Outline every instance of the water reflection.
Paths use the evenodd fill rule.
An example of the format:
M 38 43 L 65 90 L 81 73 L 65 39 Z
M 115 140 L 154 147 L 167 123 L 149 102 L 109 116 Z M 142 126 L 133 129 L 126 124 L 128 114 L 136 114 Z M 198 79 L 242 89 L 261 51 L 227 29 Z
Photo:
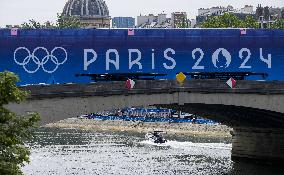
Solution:
M 229 139 L 211 139 L 198 137 L 166 137 L 170 140 L 164 145 L 154 145 L 144 140 L 144 135 L 140 134 L 111 132 L 102 132 L 75 130 L 48 129 L 41 129 L 36 132 L 37 138 L 28 144 L 32 147 L 31 163 L 22 168 L 25 174 L 58 174 L 62 175 L 67 174 L 97 174 L 101 175 L 116 174 L 130 175 L 137 174 L 149 174 L 153 175 L 168 174 L 198 174 L 202 175 L 213 174 L 251 174 L 256 171 L 259 175 L 266 171 L 261 171 L 247 164 L 237 164 L 232 162 L 230 158 L 231 146 Z M 269 171 L 267 166 L 262 168 Z

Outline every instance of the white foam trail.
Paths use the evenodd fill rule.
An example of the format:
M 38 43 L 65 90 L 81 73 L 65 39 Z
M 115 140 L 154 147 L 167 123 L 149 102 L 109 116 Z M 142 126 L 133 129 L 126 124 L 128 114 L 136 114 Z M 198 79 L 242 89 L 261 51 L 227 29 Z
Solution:
M 154 143 L 146 140 L 139 143 L 152 145 L 159 146 L 169 146 L 173 148 L 180 149 L 188 149 L 197 148 L 210 149 L 214 149 L 231 150 L 232 149 L 232 145 L 231 144 L 219 143 L 202 143 L 184 142 L 172 141 L 170 140 L 165 143 L 161 144 L 157 143 Z
M 167 143 L 169 142 L 163 143 L 155 143 L 151 141 L 145 140 L 140 142 L 141 144 L 145 144 L 159 146 L 171 146 Z

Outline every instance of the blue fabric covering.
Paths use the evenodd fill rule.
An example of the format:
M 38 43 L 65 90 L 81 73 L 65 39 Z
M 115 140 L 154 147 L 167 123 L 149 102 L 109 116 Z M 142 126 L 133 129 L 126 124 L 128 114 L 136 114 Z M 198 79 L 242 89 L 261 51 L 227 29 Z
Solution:
M 114 120 L 131 121 L 135 121 L 152 122 L 162 122 L 179 123 L 191 123 L 194 122 L 190 119 L 186 119 L 170 118 L 160 118 L 142 117 L 138 117 L 120 116 L 105 116 L 93 115 L 89 115 L 88 118 L 90 119 L 107 120 Z M 217 123 L 211 120 L 205 119 L 197 119 L 196 118 L 195 123 L 200 124 L 217 124 Z
M 88 83 L 92 81 L 89 77 L 79 77 L 74 75 L 79 74 L 127 73 L 164 73 L 168 76 L 158 78 L 167 79 L 175 79 L 175 75 L 179 72 L 245 72 L 268 73 L 268 80 L 284 80 L 284 73 L 283 69 L 284 61 L 284 30 L 261 30 L 247 29 L 245 35 L 241 35 L 240 29 L 134 29 L 134 36 L 128 36 L 128 29 L 62 29 L 18 30 L 18 36 L 11 36 L 11 30 L 7 29 L 0 29 L 0 71 L 8 70 L 17 73 L 22 81 L 18 85 L 48 83 L 49 78 L 53 76 L 57 83 Z M 110 62 L 109 69 L 106 67 L 108 51 L 110 60 L 114 60 L 119 57 L 119 62 L 116 66 Z M 140 66 L 136 63 L 129 69 L 129 60 L 135 60 L 141 52 Z M 93 52 L 87 52 L 86 49 L 91 49 L 96 53 L 97 57 L 95 60 Z M 136 49 L 140 51 L 130 54 L 129 49 Z M 257 80 L 262 78 L 257 77 L 247 78 Z M 67 53 L 65 62 L 64 63 L 65 51 Z M 117 54 L 112 51 L 116 50 Z M 271 61 L 267 58 L 271 57 Z

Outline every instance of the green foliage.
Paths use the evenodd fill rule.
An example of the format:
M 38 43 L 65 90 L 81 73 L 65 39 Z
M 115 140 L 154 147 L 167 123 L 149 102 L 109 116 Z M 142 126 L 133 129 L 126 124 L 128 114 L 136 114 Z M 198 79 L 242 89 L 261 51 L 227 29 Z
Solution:
M 28 24 L 27 22 L 24 22 L 23 25 L 22 23 L 20 27 L 23 29 L 46 29 L 57 28 L 57 26 L 52 23 L 48 21 L 43 24 L 41 24 L 38 22 L 32 19 L 33 20 L 29 20 Z
M 79 19 L 73 16 L 65 16 L 62 14 L 57 14 L 57 22 L 58 23 L 54 24 L 48 21 L 43 24 L 34 20 L 34 19 L 28 21 L 30 22 L 25 22 L 22 24 L 21 24 L 20 28 L 25 29 L 54 29 L 59 28 L 57 29 L 72 28 L 78 28 L 82 27 L 82 24 Z
M 29 20 L 28 24 L 27 22 L 24 22 L 23 25 L 22 23 L 20 27 L 24 29 L 37 29 L 41 28 L 41 24 L 32 19 L 33 20 Z
M 82 24 L 79 19 L 73 16 L 65 16 L 62 14 L 57 14 L 57 28 L 61 28 L 59 29 L 66 28 L 78 28 L 82 27 Z
M 229 13 L 225 13 L 224 15 L 218 16 L 213 16 L 209 17 L 206 21 L 204 21 L 201 25 L 202 28 L 258 28 L 258 24 L 256 20 L 251 16 L 246 16 L 246 19 L 244 20 L 239 19 L 238 17 L 233 14 Z
M 259 23 L 255 20 L 253 16 L 250 15 L 246 16 L 246 17 L 244 21 L 244 28 L 259 28 Z
M 23 166 L 24 162 L 29 162 L 29 150 L 24 144 L 25 139 L 32 138 L 31 129 L 34 128 L 39 120 L 39 115 L 36 113 L 32 113 L 26 116 L 18 116 L 4 107 L 6 105 L 9 103 L 18 103 L 24 100 L 28 94 L 22 91 L 16 86 L 16 82 L 19 80 L 17 76 L 10 72 L 0 72 L 0 174 L 7 175 L 13 175 L 22 174 L 19 166 Z
M 274 20 L 276 21 L 272 23 L 271 26 L 272 29 L 284 29 L 284 19 L 276 19 L 278 20 Z
M 184 17 L 175 22 L 175 28 L 188 28 L 188 24 L 187 19 L 188 18 Z

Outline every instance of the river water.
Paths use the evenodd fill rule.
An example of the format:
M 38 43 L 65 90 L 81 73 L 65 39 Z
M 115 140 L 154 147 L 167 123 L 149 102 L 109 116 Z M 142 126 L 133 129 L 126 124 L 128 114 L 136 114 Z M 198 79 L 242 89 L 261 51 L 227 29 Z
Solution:
M 257 165 L 245 163 L 235 163 L 230 159 L 231 147 L 230 139 L 222 138 L 215 139 L 198 137 L 167 136 L 168 142 L 165 144 L 154 144 L 144 139 L 144 135 L 124 132 L 104 132 L 64 129 L 54 129 L 40 128 L 35 133 L 36 138 L 28 144 L 31 149 L 30 163 L 26 165 L 22 168 L 24 174 L 31 175 L 43 175 L 47 174 L 58 175 L 111 175 L 143 175 L 180 174 L 194 174 L 201 175 L 214 174 L 218 175 L 223 174 L 239 174 L 258 175 L 283 174 L 282 169 L 277 169 L 262 165 Z

